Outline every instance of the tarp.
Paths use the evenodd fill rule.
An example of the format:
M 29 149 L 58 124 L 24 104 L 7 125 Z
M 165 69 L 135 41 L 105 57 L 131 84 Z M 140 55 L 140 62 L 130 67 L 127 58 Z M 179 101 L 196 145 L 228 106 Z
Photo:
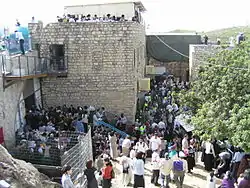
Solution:
M 151 57 L 161 62 L 187 62 L 188 58 L 184 57 L 168 47 L 164 44 L 165 43 L 170 46 L 174 49 L 178 51 L 187 56 L 189 56 L 189 45 L 192 44 L 202 44 L 201 36 L 199 35 L 179 35 L 181 34 L 176 35 L 172 35 L 168 34 L 170 35 L 157 35 L 163 42 L 164 40 L 164 43 L 160 41 L 155 35 L 148 35 L 146 39 L 147 45 L 147 51 L 149 59 Z
M 191 116 L 183 114 L 178 115 L 175 119 L 175 123 L 174 121 L 175 126 L 182 126 L 183 128 L 186 132 L 190 132 L 194 130 L 195 129 L 194 126 L 188 123 L 187 124 L 187 119 L 188 121 L 191 117 Z

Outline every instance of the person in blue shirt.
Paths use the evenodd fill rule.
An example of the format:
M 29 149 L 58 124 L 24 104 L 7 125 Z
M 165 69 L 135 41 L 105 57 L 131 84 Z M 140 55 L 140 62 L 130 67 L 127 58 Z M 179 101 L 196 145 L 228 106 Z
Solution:
M 77 132 L 84 133 L 85 132 L 84 128 L 84 124 L 83 123 L 82 118 L 79 118 L 76 123 L 76 130 Z

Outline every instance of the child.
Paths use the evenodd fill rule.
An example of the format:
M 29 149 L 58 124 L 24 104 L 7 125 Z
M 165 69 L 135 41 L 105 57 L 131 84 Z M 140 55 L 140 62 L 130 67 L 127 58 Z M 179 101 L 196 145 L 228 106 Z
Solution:
M 216 180 L 214 174 L 214 172 L 211 172 L 207 179 L 208 184 L 207 182 L 207 188 L 216 188 Z

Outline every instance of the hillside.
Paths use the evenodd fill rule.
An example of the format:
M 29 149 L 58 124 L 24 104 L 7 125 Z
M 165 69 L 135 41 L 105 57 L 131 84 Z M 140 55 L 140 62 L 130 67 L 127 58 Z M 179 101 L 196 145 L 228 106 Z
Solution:
M 178 29 L 174 30 L 168 32 L 170 33 L 196 33 L 196 31 L 192 30 Z
M 226 41 L 228 42 L 230 37 L 236 37 L 239 33 L 240 32 L 244 32 L 245 36 L 250 37 L 250 26 L 241 26 L 239 27 L 234 27 L 221 29 L 207 32 L 206 33 L 210 40 L 215 41 L 216 41 L 218 37 L 219 39 L 220 37 L 221 41 Z
M 220 38 L 222 42 L 228 42 L 230 37 L 236 37 L 239 33 L 240 32 L 244 32 L 245 36 L 250 37 L 250 26 L 241 26 L 237 27 L 226 28 L 210 31 L 204 33 L 202 32 L 196 32 L 199 34 L 203 37 L 206 34 L 209 38 L 210 41 L 216 41 L 218 37 L 219 38 Z M 196 33 L 195 31 L 182 29 L 178 29 L 174 30 L 169 32 L 170 33 Z

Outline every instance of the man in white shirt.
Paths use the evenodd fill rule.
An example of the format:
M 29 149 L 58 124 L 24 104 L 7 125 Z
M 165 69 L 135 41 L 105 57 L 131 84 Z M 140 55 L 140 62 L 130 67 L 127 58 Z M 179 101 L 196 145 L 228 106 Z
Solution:
M 25 55 L 24 44 L 24 38 L 22 32 L 20 32 L 16 30 L 15 32 L 16 36 L 16 38 L 18 41 L 20 45 L 20 50 L 22 53 L 22 55 Z
M 156 151 L 157 149 L 158 153 L 161 149 L 161 139 L 159 138 L 157 133 L 155 133 L 155 134 L 150 140 L 150 147 L 152 151 Z
M 135 148 L 137 153 L 140 152 L 144 153 L 145 154 L 148 149 L 148 147 L 146 143 L 141 139 L 140 138 L 138 143 L 137 141 Z
M 136 157 L 136 153 L 135 148 L 134 146 L 130 151 L 129 155 L 130 159 L 134 159 Z
M 151 183 L 155 184 L 155 186 L 158 186 L 159 185 L 158 182 L 160 171 L 160 157 L 156 149 L 155 151 L 153 151 L 152 157 L 151 161 L 152 167 L 153 172 L 151 178 Z
M 135 148 L 137 153 L 142 152 L 143 154 L 143 159 L 145 163 L 146 154 L 147 150 L 148 150 L 148 148 L 147 144 L 142 140 L 144 139 L 139 139 L 139 142 L 136 143 Z
M 165 158 L 161 160 L 160 165 L 160 175 L 161 183 L 161 187 L 166 187 L 168 188 L 169 186 L 170 181 L 171 179 L 170 174 L 172 170 L 173 166 L 173 160 L 169 158 L 169 156 L 167 152 L 164 157 Z M 164 185 L 165 181 L 166 179 L 166 185 Z
M 189 147 L 188 140 L 188 136 L 189 135 L 185 134 L 183 139 L 182 142 L 182 151 L 187 150 Z
M 128 156 L 129 154 L 129 150 L 131 146 L 131 142 L 129 138 L 129 136 L 128 136 L 123 140 L 122 147 L 122 151 L 123 155 Z
M 142 159 L 141 158 L 141 153 L 140 153 L 138 154 L 137 155 L 137 159 L 136 157 L 133 161 L 132 167 L 133 169 L 134 179 L 134 188 L 142 187 L 145 188 L 144 173 L 144 163 Z

